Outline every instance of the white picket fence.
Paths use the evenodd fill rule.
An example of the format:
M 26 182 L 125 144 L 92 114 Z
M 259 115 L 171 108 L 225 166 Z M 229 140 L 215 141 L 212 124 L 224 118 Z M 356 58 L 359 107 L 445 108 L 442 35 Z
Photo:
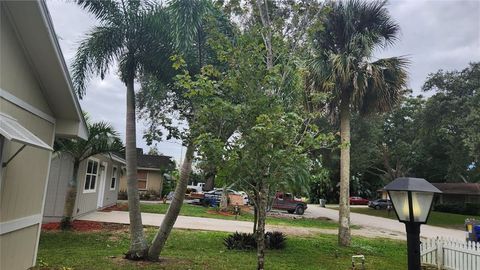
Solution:
M 439 269 L 450 270 L 480 270 L 480 243 L 462 241 L 446 238 L 438 238 L 434 239 L 423 240 L 420 248 L 422 261 L 422 264 L 427 264 L 435 266 Z

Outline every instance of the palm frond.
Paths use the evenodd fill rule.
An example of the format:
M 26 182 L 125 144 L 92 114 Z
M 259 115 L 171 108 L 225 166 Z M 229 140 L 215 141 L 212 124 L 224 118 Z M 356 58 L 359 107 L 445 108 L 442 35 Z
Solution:
M 92 13 L 98 20 L 112 24 L 119 24 L 123 20 L 122 17 L 123 16 L 120 8 L 118 4 L 115 0 L 77 0 L 76 2 L 78 5 Z
M 356 105 L 361 114 L 368 114 L 374 112 L 385 112 L 390 110 L 397 104 L 404 93 L 407 81 L 407 74 L 406 69 L 409 63 L 407 59 L 403 57 L 393 57 L 389 58 L 381 59 L 367 65 L 364 70 L 368 81 L 367 88 L 362 98 Z
M 123 40 L 124 42 L 123 30 L 113 25 L 109 26 L 103 26 L 95 27 L 80 44 L 72 66 L 73 72 L 73 80 L 76 91 L 79 97 L 82 98 L 85 93 L 86 85 L 91 75 L 99 75 L 103 79 L 109 68 L 112 63 L 119 58 L 123 51 Z

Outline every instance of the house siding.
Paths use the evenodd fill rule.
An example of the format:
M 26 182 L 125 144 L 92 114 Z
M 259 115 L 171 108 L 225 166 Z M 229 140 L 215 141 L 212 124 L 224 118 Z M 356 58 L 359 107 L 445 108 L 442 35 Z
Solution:
M 0 222 L 4 224 L 15 223 L 15 229 L 1 234 L 0 239 L 0 269 L 7 269 L 12 270 L 29 268 L 35 264 L 35 255 L 38 242 L 40 218 L 31 222 L 35 224 L 27 225 L 17 223 L 16 220 L 32 216 L 37 216 L 41 217 L 46 186 L 48 177 L 51 152 L 30 146 L 26 146 L 2 171 L 0 187 Z M 51 111 L 33 72 L 25 55 L 4 7 L 4 3 L 1 3 L 0 45 L 0 88 L 5 91 L 29 104 L 33 107 L 47 114 L 51 114 Z M 18 106 L 0 97 L 0 112 L 10 115 L 31 132 L 48 144 L 52 146 L 55 130 L 54 124 L 45 120 Z M 4 158 L 8 159 L 23 145 L 18 143 L 5 141 Z
M 0 53 L 1 57 L 0 66 L 0 88 L 9 92 L 19 98 L 32 105 L 36 108 L 50 115 L 52 114 L 47 102 L 43 96 L 40 86 L 31 67 L 23 49 L 23 47 L 20 43 L 13 27 L 9 19 L 9 14 L 2 4 L 0 13 L 1 27 L 1 40 Z
M 148 171 L 147 169 L 147 185 L 146 190 L 152 190 L 157 192 L 161 192 L 163 187 L 163 177 L 161 172 L 159 171 Z M 119 190 L 122 191 L 126 191 L 127 189 L 127 182 L 126 175 L 123 175 L 120 180 L 120 185 Z M 142 169 L 143 171 L 146 169 Z
M 43 219 L 43 223 L 59 221 L 63 214 L 63 209 L 65 204 L 65 200 L 68 189 L 68 183 L 73 174 L 73 159 L 67 155 L 57 155 L 52 159 L 51 170 L 47 194 L 48 197 L 46 201 Z M 84 193 L 86 170 L 88 159 L 80 162 L 77 183 L 77 198 L 75 204 L 73 217 L 76 218 L 91 212 L 97 210 L 97 206 L 99 197 L 101 176 L 100 167 L 98 173 L 95 192 L 88 193 Z M 99 166 L 105 163 L 107 164 L 104 194 L 102 208 L 116 204 L 118 195 L 118 182 L 115 190 L 110 190 L 110 183 L 113 170 L 112 169 L 114 165 L 120 170 L 122 164 L 102 155 L 98 155 L 91 157 L 99 162 Z
M 43 222 L 45 223 L 48 222 L 59 221 L 63 215 L 64 205 L 65 207 L 65 201 L 68 189 L 68 183 L 73 174 L 73 159 L 69 155 L 61 154 L 55 154 L 52 158 L 51 164 L 46 198 L 45 202 Z

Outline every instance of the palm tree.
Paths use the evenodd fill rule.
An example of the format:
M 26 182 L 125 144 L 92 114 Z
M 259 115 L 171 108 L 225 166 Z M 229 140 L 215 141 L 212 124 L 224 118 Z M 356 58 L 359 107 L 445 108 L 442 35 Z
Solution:
M 94 155 L 101 154 L 106 154 L 112 152 L 119 152 L 123 150 L 123 145 L 118 135 L 118 134 L 110 124 L 105 122 L 98 122 L 91 124 L 87 121 L 87 125 L 89 133 L 87 140 L 67 139 L 60 139 L 55 142 L 55 151 L 61 154 L 69 155 L 73 160 L 73 174 L 70 182 L 69 182 L 67 194 L 65 202 L 64 212 L 61 224 L 63 229 L 70 228 L 77 191 L 79 165 L 83 161 Z
M 148 248 L 143 229 L 139 201 L 137 182 L 136 127 L 134 82 L 139 72 L 154 60 L 160 62 L 163 58 L 155 56 L 162 56 L 170 48 L 169 44 L 161 44 L 165 27 L 159 27 L 168 24 L 167 18 L 163 8 L 146 1 L 134 0 L 124 0 L 120 1 L 110 0 L 76 0 L 77 4 L 94 15 L 101 24 L 88 33 L 87 37 L 80 43 L 73 66 L 73 79 L 78 94 L 81 99 L 85 93 L 87 81 L 91 75 L 98 75 L 103 79 L 113 64 L 118 64 L 118 73 L 122 82 L 126 85 L 126 130 L 125 134 L 127 178 L 127 186 L 129 210 L 131 243 L 125 258 L 136 259 L 145 258 Z
M 212 2 L 208 0 L 171 0 L 167 9 L 171 22 L 174 47 L 186 60 L 191 73 L 198 74 L 207 61 L 208 57 L 207 50 L 205 25 L 207 17 L 212 14 L 213 8 Z M 153 240 L 148 252 L 148 258 L 151 260 L 158 260 L 160 254 L 176 221 L 183 203 L 185 194 L 192 169 L 192 163 L 194 156 L 195 148 L 193 140 L 190 136 L 183 137 L 186 150 L 184 160 L 181 166 L 179 179 L 177 183 L 172 201 L 157 233 Z M 177 104 L 183 104 L 172 106 L 178 108 L 179 113 L 186 119 L 190 127 L 192 127 L 193 115 L 195 114 L 191 100 L 185 97 L 184 92 L 173 90 Z M 161 84 L 165 84 L 165 81 L 158 77 L 159 71 L 153 69 L 149 71 L 154 75 L 146 80 L 156 80 Z M 149 91 L 147 86 L 144 83 L 144 91 Z
M 340 172 L 339 229 L 339 245 L 349 246 L 351 240 L 350 229 L 349 189 L 350 173 L 350 121 L 352 112 L 358 111 L 361 115 L 376 112 L 384 112 L 390 110 L 399 100 L 403 93 L 407 77 L 405 68 L 408 62 L 404 57 L 394 57 L 372 61 L 374 51 L 392 44 L 396 41 L 399 30 L 399 26 L 391 18 L 385 6 L 387 1 L 364 2 L 356 0 L 331 2 L 327 4 L 330 10 L 319 19 L 323 28 L 312 32 L 312 58 L 308 61 L 307 90 L 329 93 L 329 99 L 325 106 L 329 112 L 339 116 L 340 122 L 341 149 Z

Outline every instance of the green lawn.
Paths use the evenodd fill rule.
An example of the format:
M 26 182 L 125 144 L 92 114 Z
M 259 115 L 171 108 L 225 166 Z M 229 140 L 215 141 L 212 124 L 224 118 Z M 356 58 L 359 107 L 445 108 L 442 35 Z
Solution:
M 333 229 L 337 228 L 337 223 L 323 219 L 312 219 L 302 218 L 301 216 L 291 215 L 292 218 L 267 217 L 267 224 L 272 225 L 298 226 L 305 227 L 310 227 L 328 229 Z M 223 215 L 217 213 L 214 208 L 210 208 L 188 204 L 184 204 L 181 209 L 180 215 L 189 216 L 213 218 L 234 220 L 235 216 Z M 141 211 L 147 213 L 157 213 L 162 214 L 166 213 L 169 204 L 141 204 Z M 239 217 L 238 215 L 238 220 L 247 221 L 253 221 L 253 215 L 247 212 L 243 212 Z
M 214 232 L 174 230 L 165 247 L 161 263 L 132 262 L 122 259 L 122 255 L 128 248 L 128 234 L 126 230 L 120 231 L 106 231 L 90 233 L 66 232 L 42 232 L 37 261 L 38 269 L 63 269 L 62 267 L 77 269 L 191 269 L 255 269 L 256 261 L 256 251 L 228 251 L 221 243 L 228 233 Z M 314 269 L 333 270 L 340 269 L 344 270 L 351 269 L 351 255 L 362 254 L 366 256 L 366 269 L 373 270 L 402 270 L 406 269 L 406 242 L 382 239 L 371 239 L 355 237 L 351 248 L 338 248 L 336 235 L 319 235 L 307 237 L 287 237 L 287 245 L 285 250 L 266 251 L 266 269 Z M 147 231 L 148 238 L 152 238 L 155 230 L 150 227 Z
M 429 217 L 428 225 L 464 230 L 464 222 L 466 218 L 478 218 L 478 217 L 456 214 L 448 213 L 432 211 Z M 352 207 L 351 212 L 359 213 L 393 219 L 397 219 L 394 211 L 392 210 L 389 215 L 386 210 L 377 210 L 370 208 L 360 208 Z

